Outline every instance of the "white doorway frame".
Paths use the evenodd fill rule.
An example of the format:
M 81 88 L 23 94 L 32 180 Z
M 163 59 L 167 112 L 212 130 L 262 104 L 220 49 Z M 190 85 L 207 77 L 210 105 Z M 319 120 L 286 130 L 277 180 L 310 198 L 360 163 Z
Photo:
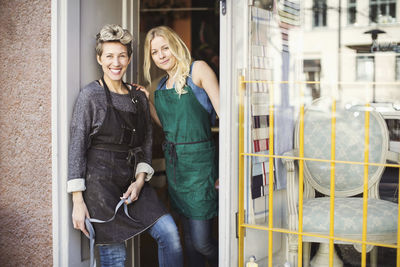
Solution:
M 72 232 L 70 199 L 67 194 L 66 188 L 68 155 L 69 121 L 72 110 L 73 99 L 68 97 L 68 88 L 79 88 L 79 57 L 75 55 L 79 53 L 80 35 L 79 31 L 80 27 L 80 1 L 76 0 L 62 1 L 52 0 L 51 51 L 52 56 L 51 61 L 52 83 L 51 95 L 52 103 L 52 178 L 53 240 L 53 266 L 72 266 L 73 261 L 75 266 L 84 266 L 77 260 L 72 259 L 72 256 L 81 255 L 80 250 L 80 246 L 71 246 L 71 244 L 80 244 L 80 237 L 77 232 Z
M 219 194 L 219 266 L 234 266 L 237 256 L 235 252 L 237 249 L 237 243 L 235 227 L 235 210 L 237 210 L 237 204 L 232 202 L 232 194 L 235 190 L 234 183 L 232 183 L 232 177 L 236 177 L 231 164 L 236 161 L 233 151 L 233 139 L 232 126 L 234 121 L 233 116 L 232 94 L 235 84 L 233 75 L 232 60 L 232 6 L 231 1 L 226 1 L 226 13 L 222 15 L 222 3 L 220 3 L 220 77 L 219 81 L 220 85 L 220 105 L 219 134 L 220 138 L 219 145 L 219 181 L 220 185 Z
M 238 137 L 238 99 L 239 75 L 245 75 L 244 71 L 247 67 L 248 23 L 248 7 L 252 2 L 252 0 L 226 0 L 226 15 L 222 14 L 220 9 L 220 115 L 220 138 L 219 152 L 220 150 L 219 169 L 220 186 L 219 199 L 219 266 L 237 266 L 238 262 L 238 240 L 236 236 L 236 213 L 238 210 L 238 168 L 239 164 Z

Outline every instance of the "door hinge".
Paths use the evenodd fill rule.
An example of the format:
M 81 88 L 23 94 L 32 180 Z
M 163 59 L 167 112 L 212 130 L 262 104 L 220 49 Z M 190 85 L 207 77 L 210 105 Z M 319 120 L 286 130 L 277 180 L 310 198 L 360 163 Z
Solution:
M 220 0 L 220 6 L 222 15 L 225 15 L 226 13 L 226 0 Z

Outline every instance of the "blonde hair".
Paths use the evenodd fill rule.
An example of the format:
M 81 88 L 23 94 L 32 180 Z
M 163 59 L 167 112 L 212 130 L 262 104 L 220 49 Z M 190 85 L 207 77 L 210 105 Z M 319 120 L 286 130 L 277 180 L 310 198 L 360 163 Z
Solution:
M 121 26 L 113 24 L 108 24 L 104 26 L 96 36 L 96 55 L 101 56 L 103 52 L 103 43 L 108 42 L 119 42 L 127 48 L 128 57 L 130 57 L 132 53 L 132 47 L 133 37 L 131 33 L 127 30 L 122 28 Z
M 187 93 L 187 92 L 184 88 L 186 84 L 186 80 L 190 73 L 190 67 L 192 60 L 189 50 L 185 44 L 179 36 L 170 28 L 166 26 L 159 26 L 150 30 L 147 34 L 145 39 L 144 48 L 144 67 L 143 65 L 145 79 L 150 83 L 152 82 L 150 73 L 151 61 L 151 41 L 157 36 L 162 37 L 167 41 L 170 50 L 173 55 L 176 59 L 176 63 L 173 69 L 175 74 L 173 78 L 175 81 L 175 90 L 179 95 Z

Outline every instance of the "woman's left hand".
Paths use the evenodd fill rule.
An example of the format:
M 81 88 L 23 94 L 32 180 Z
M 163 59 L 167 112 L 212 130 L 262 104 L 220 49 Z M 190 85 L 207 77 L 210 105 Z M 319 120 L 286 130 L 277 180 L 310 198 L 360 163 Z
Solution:
M 131 184 L 121 198 L 122 199 L 128 199 L 129 195 L 131 198 L 132 202 L 136 201 L 138 198 L 145 181 L 144 179 L 145 175 L 140 175 L 145 173 L 139 173 L 136 178 L 136 181 Z M 127 204 L 129 204 L 128 202 Z

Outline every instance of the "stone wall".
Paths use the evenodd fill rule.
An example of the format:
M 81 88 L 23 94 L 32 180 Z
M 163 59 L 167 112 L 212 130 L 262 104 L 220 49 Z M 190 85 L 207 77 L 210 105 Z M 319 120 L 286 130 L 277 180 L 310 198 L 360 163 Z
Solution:
M 52 223 L 51 162 L 51 0 L 0 0 L 0 156 L 0 266 L 52 266 Z

